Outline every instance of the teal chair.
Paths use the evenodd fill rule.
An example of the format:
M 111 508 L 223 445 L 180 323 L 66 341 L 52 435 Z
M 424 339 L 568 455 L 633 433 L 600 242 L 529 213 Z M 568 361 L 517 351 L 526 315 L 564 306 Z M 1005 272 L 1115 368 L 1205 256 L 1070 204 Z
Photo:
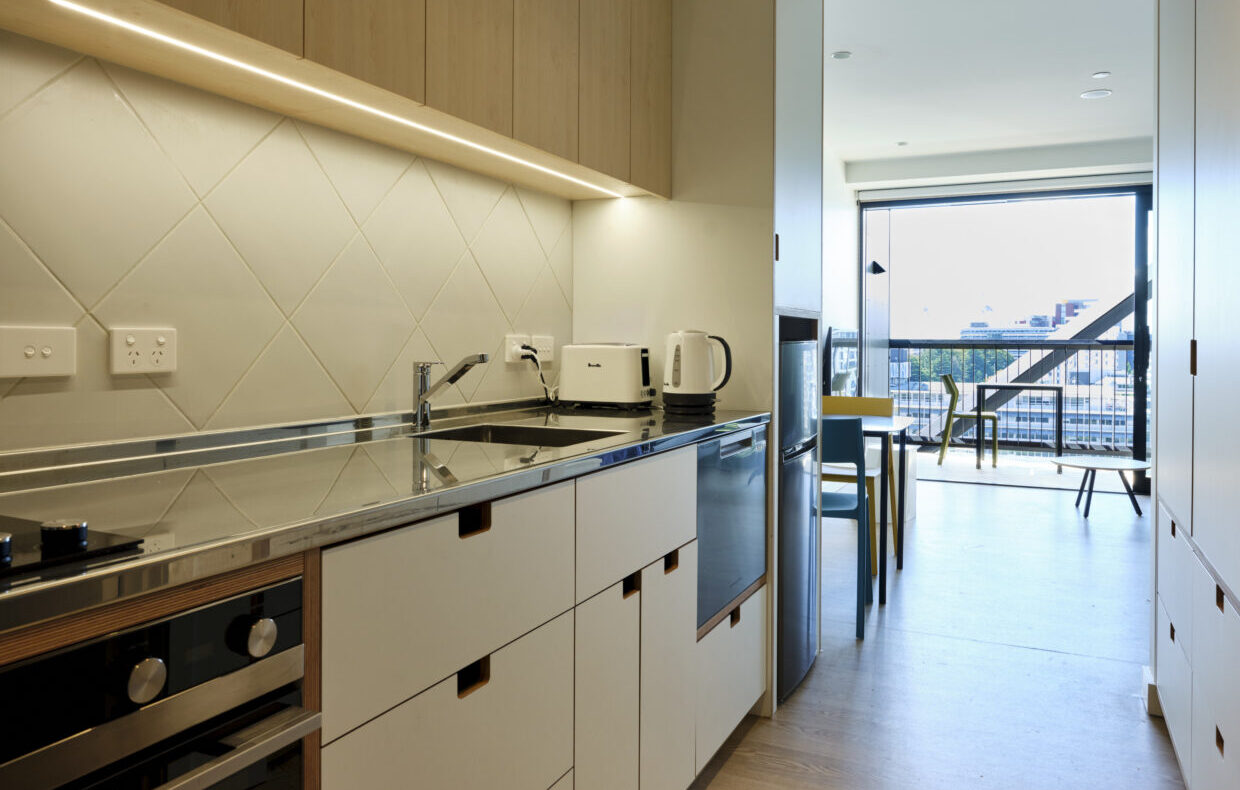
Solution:
M 865 457 L 865 445 L 860 417 L 828 417 L 821 420 L 821 459 L 823 463 L 852 465 L 856 468 L 855 488 L 839 492 L 821 492 L 820 513 L 823 518 L 843 518 L 856 520 L 858 526 L 856 630 L 856 639 L 864 639 L 865 606 L 872 601 L 873 593 L 869 569 L 870 543 L 870 531 L 867 527 L 867 511 Z

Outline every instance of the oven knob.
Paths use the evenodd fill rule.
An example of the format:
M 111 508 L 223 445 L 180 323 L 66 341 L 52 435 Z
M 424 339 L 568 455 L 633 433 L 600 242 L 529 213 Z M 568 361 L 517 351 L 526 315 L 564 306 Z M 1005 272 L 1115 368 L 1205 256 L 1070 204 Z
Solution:
M 167 668 L 161 659 L 153 657 L 148 657 L 137 663 L 131 670 L 128 678 L 127 689 L 128 698 L 133 702 L 140 705 L 146 704 L 155 698 L 162 690 L 165 684 L 167 676 Z
M 50 556 L 58 556 L 83 550 L 87 547 L 88 527 L 86 520 L 72 518 L 65 519 L 55 519 L 42 522 L 40 526 L 42 549 L 44 553 Z
M 278 634 L 278 626 L 272 618 L 262 618 L 253 623 L 249 630 L 246 645 L 248 654 L 254 658 L 261 658 L 269 654 L 275 645 Z

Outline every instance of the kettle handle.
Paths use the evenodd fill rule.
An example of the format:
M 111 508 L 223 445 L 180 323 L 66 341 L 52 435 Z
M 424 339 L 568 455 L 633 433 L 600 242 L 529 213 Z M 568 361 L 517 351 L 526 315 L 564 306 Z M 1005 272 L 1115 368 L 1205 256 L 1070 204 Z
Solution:
M 725 369 L 720 379 L 713 385 L 713 391 L 718 391 L 729 382 L 732 371 L 732 356 L 729 344 L 721 336 L 709 335 L 707 339 L 718 341 L 723 349 L 725 357 Z

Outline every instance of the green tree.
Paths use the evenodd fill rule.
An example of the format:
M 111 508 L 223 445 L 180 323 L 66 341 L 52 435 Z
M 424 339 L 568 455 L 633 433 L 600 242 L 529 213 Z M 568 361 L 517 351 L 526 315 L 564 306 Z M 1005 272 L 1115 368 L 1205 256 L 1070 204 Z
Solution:
M 937 382 L 942 374 L 950 372 L 958 383 L 975 383 L 984 381 L 1000 370 L 1006 368 L 1013 360 L 1012 354 L 1005 349 L 978 349 L 974 350 L 934 348 L 922 350 L 910 359 L 910 379 L 915 382 Z

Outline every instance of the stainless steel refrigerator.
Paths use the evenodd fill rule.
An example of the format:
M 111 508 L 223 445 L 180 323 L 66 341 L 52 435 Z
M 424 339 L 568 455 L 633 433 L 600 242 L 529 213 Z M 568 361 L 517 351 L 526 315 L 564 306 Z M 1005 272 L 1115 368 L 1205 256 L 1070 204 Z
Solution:
M 777 608 L 778 612 L 777 697 L 781 702 L 799 685 L 815 660 L 818 646 L 819 606 L 817 591 L 819 560 L 819 470 L 815 468 L 820 403 L 817 387 L 817 342 L 812 340 L 781 342 L 779 366 L 779 448 L 780 458 L 778 504 Z

